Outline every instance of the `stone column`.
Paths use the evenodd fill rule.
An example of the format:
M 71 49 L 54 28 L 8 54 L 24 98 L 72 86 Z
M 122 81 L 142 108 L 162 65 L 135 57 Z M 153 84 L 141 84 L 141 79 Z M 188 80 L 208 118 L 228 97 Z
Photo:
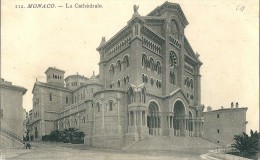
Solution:
M 140 112 L 140 126 L 144 125 L 143 124 L 143 123 L 142 120 L 143 122 L 142 117 L 142 111 L 138 111 Z
M 143 113 L 144 111 L 144 126 L 147 127 L 147 120 L 146 111 L 144 109 Z
M 131 113 L 130 115 L 131 111 L 129 111 L 128 114 L 128 127 L 131 126 Z

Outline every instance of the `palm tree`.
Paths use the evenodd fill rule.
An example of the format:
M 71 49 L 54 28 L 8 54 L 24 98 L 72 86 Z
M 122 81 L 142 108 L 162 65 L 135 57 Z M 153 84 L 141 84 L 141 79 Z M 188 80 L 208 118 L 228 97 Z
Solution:
M 233 144 L 235 149 L 236 148 L 239 152 L 241 157 L 250 157 L 256 155 L 259 151 L 259 137 L 257 132 L 253 132 L 251 129 L 250 134 L 250 136 L 248 136 L 244 131 L 242 135 L 235 135 L 234 137 L 235 143 Z

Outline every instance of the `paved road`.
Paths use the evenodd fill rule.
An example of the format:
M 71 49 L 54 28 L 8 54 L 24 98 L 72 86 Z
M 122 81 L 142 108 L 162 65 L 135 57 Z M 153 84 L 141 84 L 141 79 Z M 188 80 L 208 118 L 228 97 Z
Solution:
M 64 145 L 53 143 L 32 143 L 33 148 L 31 150 L 21 149 L 6 149 L 0 151 L 0 160 L 5 159 L 10 159 L 33 160 L 83 160 L 81 159 L 88 160 L 112 160 L 116 159 L 125 160 L 169 160 L 171 159 L 176 160 L 201 160 L 200 155 L 201 150 L 197 152 L 196 150 L 192 151 L 152 151 L 129 151 L 109 150 L 105 150 L 89 148 L 84 147 L 80 146 L 73 146 Z

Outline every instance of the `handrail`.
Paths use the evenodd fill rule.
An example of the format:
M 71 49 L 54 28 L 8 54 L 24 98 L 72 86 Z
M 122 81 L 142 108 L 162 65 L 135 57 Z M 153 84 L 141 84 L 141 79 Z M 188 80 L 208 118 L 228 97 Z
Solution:
M 0 128 L 0 132 L 1 132 L 6 135 L 17 141 L 21 143 L 23 143 L 23 142 L 22 138 L 17 135 L 14 133 L 6 129 L 2 128 Z

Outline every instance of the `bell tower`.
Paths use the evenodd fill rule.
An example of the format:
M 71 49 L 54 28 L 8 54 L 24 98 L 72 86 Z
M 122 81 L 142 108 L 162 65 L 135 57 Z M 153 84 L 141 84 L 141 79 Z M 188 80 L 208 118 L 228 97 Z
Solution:
M 64 75 L 65 71 L 58 69 L 54 67 L 50 67 L 45 71 L 47 84 L 48 83 L 60 86 L 62 86 L 63 88 L 64 84 Z

